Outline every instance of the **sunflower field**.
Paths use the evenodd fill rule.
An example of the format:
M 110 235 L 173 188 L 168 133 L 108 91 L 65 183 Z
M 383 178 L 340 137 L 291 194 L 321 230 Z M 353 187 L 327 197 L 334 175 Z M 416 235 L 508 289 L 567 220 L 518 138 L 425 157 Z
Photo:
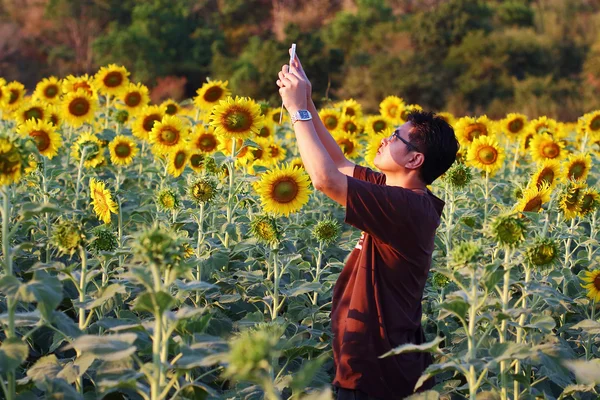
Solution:
M 91 76 L 50 77 L 41 81 L 29 96 L 21 83 L 0 80 L 0 158 L 2 271 L 0 277 L 0 384 L 4 399 L 19 399 L 330 399 L 332 373 L 330 313 L 333 286 L 361 232 L 344 225 L 344 209 L 313 189 L 298 154 L 287 114 L 280 125 L 280 108 L 230 93 L 228 82 L 208 80 L 191 100 L 150 105 L 148 87 L 130 81 L 127 69 L 110 64 Z M 413 399 L 595 399 L 599 397 L 600 277 L 598 231 L 600 131 L 600 110 L 571 123 L 514 113 L 501 120 L 438 113 L 453 125 L 461 147 L 458 162 L 429 188 L 446 203 L 423 301 L 423 325 L 428 342 L 421 345 L 405 344 L 390 353 L 430 351 L 435 359 L 416 386 L 436 375 L 436 390 L 416 393 Z M 327 103 L 318 114 L 350 161 L 371 167 L 380 143 L 419 106 L 390 95 L 381 101 L 379 115 L 367 115 L 355 99 Z

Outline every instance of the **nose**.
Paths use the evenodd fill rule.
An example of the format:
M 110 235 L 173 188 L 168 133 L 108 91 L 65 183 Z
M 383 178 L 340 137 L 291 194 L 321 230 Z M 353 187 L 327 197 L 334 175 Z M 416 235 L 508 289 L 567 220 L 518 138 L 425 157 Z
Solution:
M 381 141 L 380 145 L 382 146 L 386 144 L 387 144 L 388 140 L 390 139 L 386 137 L 384 138 L 382 138 Z

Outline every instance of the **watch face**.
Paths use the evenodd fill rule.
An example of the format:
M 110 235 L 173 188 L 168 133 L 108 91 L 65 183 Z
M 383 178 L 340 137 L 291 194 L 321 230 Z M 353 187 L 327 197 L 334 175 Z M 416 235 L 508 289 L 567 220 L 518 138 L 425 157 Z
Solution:
M 298 111 L 299 119 L 309 119 L 311 117 L 309 112 L 306 110 L 300 110 Z

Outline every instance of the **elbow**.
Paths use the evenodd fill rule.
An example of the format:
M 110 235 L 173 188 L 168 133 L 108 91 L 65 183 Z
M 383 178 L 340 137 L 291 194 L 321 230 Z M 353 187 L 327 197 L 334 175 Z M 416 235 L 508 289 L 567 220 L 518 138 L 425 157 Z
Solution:
M 321 192 L 324 192 L 328 186 L 327 180 L 322 178 L 320 178 L 312 180 L 313 185 L 315 189 Z

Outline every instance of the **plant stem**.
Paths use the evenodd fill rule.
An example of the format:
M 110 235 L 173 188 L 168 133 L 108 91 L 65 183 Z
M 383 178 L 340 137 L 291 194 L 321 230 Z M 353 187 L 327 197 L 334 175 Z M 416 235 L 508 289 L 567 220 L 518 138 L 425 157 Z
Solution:
M 517 332 L 516 343 L 519 344 L 525 339 L 523 337 L 525 332 L 523 328 L 524 323 L 526 318 L 527 298 L 527 287 L 531 279 L 531 268 L 527 263 L 524 267 L 525 271 L 525 280 L 523 300 L 522 305 L 523 311 L 519 318 Z M 520 393 L 520 386 L 518 380 L 514 380 L 513 386 L 514 394 L 514 400 L 518 400 Z M 521 361 L 516 359 L 515 370 L 515 375 L 519 375 L 521 371 Z
M 510 257 L 510 250 L 505 248 L 504 270 L 505 268 L 504 277 L 502 299 L 502 312 L 506 313 L 508 309 L 509 303 L 510 274 L 511 269 L 509 265 Z M 507 376 L 508 364 L 507 360 L 502 360 L 500 366 L 502 387 L 501 390 L 501 399 L 504 400 L 508 399 Z M 507 320 L 503 319 L 501 323 L 500 343 L 505 343 L 507 340 Z
M 237 141 L 234 137 L 232 140 L 232 159 L 234 160 L 228 163 L 229 177 L 229 186 L 227 206 L 227 226 L 225 234 L 224 244 L 225 248 L 229 248 L 229 239 L 230 239 L 228 231 L 229 225 L 232 221 L 232 206 L 233 188 L 235 165 L 235 160 L 236 158 L 235 153 Z
M 471 277 L 471 290 L 469 315 L 468 332 L 468 361 L 470 365 L 467 379 L 469 387 L 470 396 L 470 400 L 476 400 L 477 387 L 476 380 L 476 376 L 474 362 L 476 358 L 476 346 L 475 329 L 477 309 L 477 293 L 476 270 L 476 266 L 472 266 Z
M 86 298 L 87 276 L 87 257 L 86 252 L 83 246 L 79 246 L 79 249 L 81 261 L 81 268 L 79 290 L 79 298 L 80 304 L 84 302 Z M 79 313 L 79 327 L 82 332 L 85 328 L 85 323 L 86 313 L 84 308 L 80 306 Z
M 592 341 L 595 335 L 589 332 L 587 333 L 588 337 L 588 338 L 585 349 L 586 360 L 590 360 L 593 356 L 592 351 Z M 595 321 L 596 298 L 595 296 L 592 300 L 591 321 Z
M 485 183 L 484 212 L 484 225 L 486 224 L 488 215 L 488 211 L 489 193 L 489 172 L 486 171 L 485 179 Z
M 11 208 L 9 187 L 5 186 L 1 189 L 2 193 L 2 247 L 4 258 L 4 267 L 6 276 L 13 276 L 12 255 L 12 250 L 10 246 L 9 229 Z M 15 321 L 15 314 L 17 302 L 14 296 L 7 296 L 8 328 L 5 334 L 7 339 L 16 338 Z M 6 399 L 13 400 L 16 395 L 16 378 L 14 370 L 7 373 L 7 380 Z
M 281 279 L 278 260 L 278 248 L 275 247 L 276 245 L 272 247 L 273 259 L 273 269 L 274 281 L 273 298 L 273 302 L 271 312 L 271 320 L 276 320 L 278 313 L 278 309 L 280 308 L 279 297 L 279 291 L 280 277 Z
M 81 184 L 82 173 L 83 169 L 83 164 L 85 160 L 86 148 L 84 147 L 81 151 L 77 178 L 76 189 L 73 207 L 76 209 L 77 207 L 78 198 Z
M 198 223 L 198 233 L 196 253 L 198 260 L 196 267 L 196 278 L 197 282 L 202 280 L 202 266 L 200 261 L 199 261 L 201 253 L 201 248 L 204 238 L 203 230 L 204 208 L 204 203 L 200 203 L 200 213 Z M 200 300 L 200 293 L 196 290 L 196 306 Z
M 51 235 L 50 218 L 50 213 L 45 213 L 46 237 L 47 240 L 46 245 L 45 263 L 49 263 L 51 259 L 50 252 L 51 252 L 50 239 Z M 47 163 L 49 162 L 46 158 L 43 161 L 42 187 L 43 193 L 44 203 L 48 203 L 49 201 L 47 185 Z
M 316 272 L 314 282 L 319 282 L 321 271 L 321 267 L 320 269 L 322 259 L 323 251 L 323 243 L 319 241 L 319 246 L 317 252 Z M 312 303 L 313 305 L 317 305 L 318 293 L 316 290 L 313 295 Z
M 108 123 L 110 104 L 110 95 L 107 94 L 105 98 L 106 100 L 106 107 L 105 120 L 105 124 L 104 128 L 107 129 L 108 129 Z

